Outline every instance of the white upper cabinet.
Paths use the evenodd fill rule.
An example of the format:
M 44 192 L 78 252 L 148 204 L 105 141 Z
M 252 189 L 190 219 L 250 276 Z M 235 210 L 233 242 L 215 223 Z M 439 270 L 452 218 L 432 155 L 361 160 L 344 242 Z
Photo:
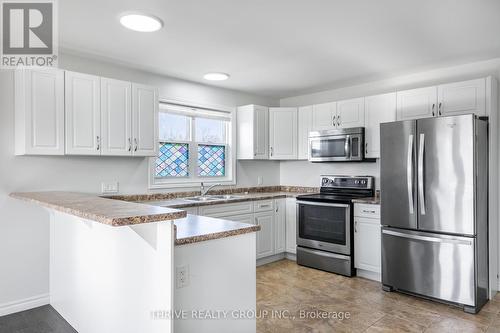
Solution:
M 437 87 L 431 87 L 421 88 L 397 92 L 397 120 L 405 120 L 422 118 L 431 117 L 436 115 L 437 99 Z
M 64 71 L 55 69 L 32 69 L 28 70 L 15 70 L 15 129 L 16 133 L 15 148 L 16 155 L 32 154 L 35 155 L 64 155 Z
M 380 123 L 396 121 L 396 93 L 385 94 L 365 97 L 365 157 L 370 158 L 380 158 Z
M 132 85 L 130 82 L 104 78 L 101 78 L 101 136 L 102 154 L 107 155 L 126 156 L 131 155 L 133 146 L 132 141 L 132 109 L 131 104 L 132 100 L 131 93 Z
M 237 159 L 269 159 L 269 110 L 267 107 L 255 105 L 245 105 L 247 106 L 238 107 L 237 114 L 237 132 L 238 140 Z
M 100 155 L 100 138 L 101 134 L 100 125 L 101 120 L 100 107 L 100 78 L 96 76 L 67 71 L 65 73 L 65 116 L 66 130 L 65 134 L 66 154 L 85 155 Z
M 347 100 L 339 101 L 337 103 L 336 122 L 337 128 L 341 128 L 364 127 L 365 121 L 364 98 L 356 98 Z
M 157 146 L 158 128 L 157 120 L 158 118 L 158 93 L 156 88 L 140 84 L 133 83 L 132 88 L 132 129 L 133 147 L 132 154 L 136 156 L 157 156 L 158 144 Z
M 446 84 L 438 86 L 438 115 L 446 116 L 447 115 L 455 115 L 473 113 L 479 116 L 486 116 L 486 81 L 484 78 L 478 79 Z
M 337 111 L 337 102 L 332 102 L 330 103 L 316 104 L 312 106 L 312 130 L 316 131 L 323 130 L 333 129 L 337 127 L 336 119 Z
M 297 108 L 285 107 L 281 107 L 277 108 L 269 108 L 270 130 L 270 159 L 280 160 L 293 159 L 297 159 L 297 137 L 298 133 L 297 120 L 297 115 L 298 113 Z
M 311 106 L 298 107 L 298 160 L 307 160 L 309 155 L 308 138 L 309 132 L 312 131 L 313 113 L 313 107 Z

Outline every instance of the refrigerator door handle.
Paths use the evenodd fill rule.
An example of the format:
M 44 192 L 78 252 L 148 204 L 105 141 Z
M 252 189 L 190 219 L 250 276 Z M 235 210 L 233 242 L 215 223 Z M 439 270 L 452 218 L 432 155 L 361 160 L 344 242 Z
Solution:
M 412 160 L 413 152 L 413 139 L 414 137 L 412 133 L 410 136 L 409 134 L 409 139 L 407 157 L 407 186 L 408 194 L 409 208 L 409 212 L 410 214 L 414 214 L 414 210 L 413 189 L 413 158 Z
M 417 240 L 425 241 L 429 242 L 444 243 L 458 244 L 467 245 L 472 245 L 472 241 L 461 238 L 445 238 L 425 236 L 410 234 L 389 230 L 383 230 L 382 233 L 385 234 L 400 237 Z
M 419 142 L 418 166 L 418 187 L 420 207 L 420 214 L 425 216 L 426 212 L 425 200 L 424 191 L 424 156 L 425 138 L 425 134 L 421 132 Z

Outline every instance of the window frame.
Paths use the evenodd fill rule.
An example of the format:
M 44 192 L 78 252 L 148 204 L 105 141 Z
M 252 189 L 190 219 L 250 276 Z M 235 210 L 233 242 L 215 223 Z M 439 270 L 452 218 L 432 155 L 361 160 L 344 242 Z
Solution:
M 159 106 L 156 117 L 159 119 L 159 114 L 165 110 L 171 110 L 171 113 L 180 113 L 188 115 L 203 117 L 203 113 L 220 113 L 221 118 L 227 118 L 226 137 L 226 143 L 202 142 L 195 141 L 196 129 L 196 122 L 193 118 L 190 123 L 190 141 L 180 141 L 172 140 L 166 141 L 160 140 L 158 131 L 157 145 L 162 142 L 185 143 L 189 144 L 189 162 L 188 177 L 156 177 L 156 162 L 157 156 L 149 158 L 148 166 L 149 182 L 149 189 L 159 189 L 183 187 L 199 187 L 201 182 L 208 184 L 236 185 L 236 109 L 232 107 L 205 105 L 191 103 L 160 99 L 161 109 Z M 212 176 L 198 177 L 198 145 L 225 145 L 225 176 Z M 158 121 L 158 127 L 160 126 Z

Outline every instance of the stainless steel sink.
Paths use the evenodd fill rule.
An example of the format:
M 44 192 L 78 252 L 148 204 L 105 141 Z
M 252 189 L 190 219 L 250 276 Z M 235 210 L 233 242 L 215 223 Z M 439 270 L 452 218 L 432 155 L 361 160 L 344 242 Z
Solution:
M 236 199 L 241 198 L 241 196 L 233 195 L 207 195 L 203 196 L 199 196 L 183 198 L 183 199 L 188 201 L 203 202 L 209 201 L 226 200 Z

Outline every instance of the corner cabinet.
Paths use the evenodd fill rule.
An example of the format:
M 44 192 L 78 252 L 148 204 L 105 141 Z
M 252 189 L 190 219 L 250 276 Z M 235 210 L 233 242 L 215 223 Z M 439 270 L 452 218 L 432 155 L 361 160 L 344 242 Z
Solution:
M 14 76 L 15 98 L 15 155 L 64 155 L 65 151 L 64 138 L 64 71 L 56 69 L 23 69 L 15 71 Z
M 269 107 L 254 105 L 247 105 L 245 106 L 238 107 L 236 116 L 237 122 L 237 134 L 238 140 L 237 159 L 260 159 L 260 160 L 269 158 Z
M 298 117 L 298 112 L 297 108 L 285 107 L 274 108 L 269 108 L 269 125 L 270 129 L 269 134 L 269 145 L 270 159 L 277 160 L 292 160 L 297 159 L 298 126 L 297 125 Z
M 156 88 L 140 84 L 104 78 L 92 75 L 54 69 L 15 70 L 15 107 L 16 155 L 63 155 L 156 156 L 158 147 L 157 142 L 158 93 Z

